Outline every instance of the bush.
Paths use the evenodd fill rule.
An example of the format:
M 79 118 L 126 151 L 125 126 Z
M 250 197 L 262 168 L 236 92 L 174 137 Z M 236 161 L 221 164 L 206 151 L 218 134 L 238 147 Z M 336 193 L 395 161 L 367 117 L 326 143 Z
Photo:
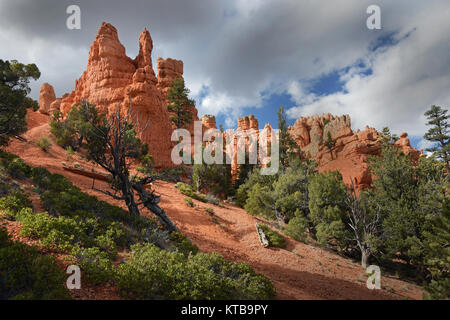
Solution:
M 63 285 L 66 277 L 63 271 L 58 268 L 55 257 L 41 256 L 36 248 L 25 245 L 18 242 L 14 242 L 10 240 L 5 229 L 0 229 L 0 280 L 0 299 L 40 299 L 44 300 L 53 299 L 68 299 L 69 297 L 67 290 Z
M 46 137 L 42 137 L 37 143 L 36 141 L 36 146 L 37 146 L 42 150 L 47 153 L 51 146 L 51 141 Z
M 47 213 L 33 213 L 31 209 L 27 208 L 22 210 L 17 216 L 18 219 L 22 226 L 20 233 L 25 236 L 36 239 L 40 239 L 40 243 L 46 247 L 60 251 L 70 251 L 76 243 L 81 243 L 85 245 L 88 243 L 87 228 L 86 224 L 78 223 L 73 219 L 66 217 L 52 217 Z
M 116 280 L 123 295 L 130 298 L 153 299 L 157 298 L 164 299 L 267 299 L 274 297 L 274 290 L 269 280 L 262 276 L 257 274 L 246 264 L 235 264 L 226 260 L 218 254 L 199 254 L 188 257 L 180 253 L 163 251 L 150 244 L 132 246 L 133 252 L 127 262 L 119 266 L 116 275 Z
M 267 239 L 269 243 L 269 246 L 273 247 L 284 248 L 286 247 L 286 239 L 278 233 L 272 230 L 267 226 L 265 225 L 260 225 L 261 228 L 266 236 Z
M 186 197 L 185 199 L 184 197 L 184 202 L 185 202 L 187 206 L 192 207 L 194 207 L 194 204 L 191 198 L 190 197 Z
M 208 214 L 213 215 L 214 215 L 214 209 L 212 208 L 207 207 L 209 208 L 205 208 L 205 210 Z
M 75 153 L 75 152 L 71 146 L 68 146 L 66 150 L 66 156 L 69 161 L 73 156 Z
M 0 210 L 4 211 L 3 214 L 9 217 L 14 220 L 16 216 L 22 209 L 27 208 L 31 208 L 33 203 L 29 200 L 28 195 L 20 191 L 15 191 L 6 197 L 0 198 Z
M 6 169 L 7 174 L 14 178 L 19 179 L 24 179 L 28 177 L 30 177 L 32 170 L 22 159 L 18 158 L 17 158 L 15 159 L 14 159 L 9 162 L 5 162 L 4 165 Z
M 180 182 L 176 184 L 176 186 L 180 191 L 181 193 L 194 199 L 198 200 L 202 202 L 207 203 L 208 201 L 205 195 L 198 193 L 194 192 L 191 186 L 185 183 Z
M 100 284 L 108 281 L 113 279 L 114 269 L 109 257 L 107 253 L 103 251 L 96 247 L 88 248 L 82 248 L 78 246 L 75 246 L 71 253 L 76 258 L 76 262 L 85 273 L 85 277 L 93 284 Z
M 194 255 L 198 253 L 198 247 L 189 240 L 186 236 L 181 233 L 177 232 L 172 232 L 170 235 L 170 239 L 173 243 L 175 250 L 185 255 L 185 256 Z
M 304 242 L 306 239 L 306 234 L 305 232 L 308 225 L 307 219 L 301 216 L 296 216 L 290 220 L 284 231 L 285 234 L 289 236 L 298 241 L 300 241 Z

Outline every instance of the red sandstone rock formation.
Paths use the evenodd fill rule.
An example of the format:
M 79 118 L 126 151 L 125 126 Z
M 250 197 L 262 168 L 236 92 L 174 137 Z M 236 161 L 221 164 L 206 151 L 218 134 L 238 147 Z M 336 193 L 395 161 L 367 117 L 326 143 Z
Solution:
M 318 162 L 318 167 L 321 172 L 337 170 L 342 174 L 345 183 L 349 185 L 353 179 L 358 191 L 370 185 L 372 181 L 372 177 L 367 162 L 369 155 L 379 155 L 381 151 L 381 147 L 379 140 L 381 136 L 374 128 L 366 127 L 365 130 L 354 132 L 351 128 L 351 121 L 349 115 L 338 116 L 334 116 L 330 114 L 324 114 L 320 116 L 315 115 L 311 117 L 302 117 L 296 121 L 294 125 L 289 128 L 289 132 L 295 141 L 304 152 L 305 156 Z M 410 146 L 409 139 L 406 138 L 408 134 L 402 134 L 400 140 L 395 143 L 406 154 L 412 154 L 413 158 L 417 160 L 421 153 Z M 336 140 L 336 146 L 332 150 L 333 160 L 328 149 L 324 144 L 328 137 L 328 132 L 330 132 L 332 139 Z
M 157 87 L 162 93 L 166 99 L 168 92 L 172 86 L 174 80 L 178 78 L 183 78 L 183 61 L 169 58 L 165 59 L 159 57 L 157 60 L 157 68 L 158 72 L 157 83 Z
M 216 124 L 216 120 L 214 115 L 210 115 L 206 114 L 201 117 L 200 120 L 202 123 L 203 132 L 209 129 L 217 129 Z
M 85 100 L 96 105 L 99 110 L 110 115 L 120 106 L 123 113 L 128 112 L 131 103 L 133 113 L 139 113 L 139 122 L 138 126 L 142 126 L 149 121 L 150 125 L 141 135 L 142 140 L 149 144 L 149 152 L 154 156 L 156 167 L 166 167 L 173 166 L 170 157 L 172 143 L 170 139 L 172 130 L 164 94 L 166 88 L 162 89 L 163 93 L 158 89 L 158 81 L 153 70 L 151 56 L 153 44 L 150 34 L 146 29 L 139 35 L 139 55 L 133 60 L 126 55 L 124 46 L 120 43 L 116 29 L 111 24 L 102 23 L 95 40 L 90 47 L 89 57 L 86 70 L 81 77 L 75 83 L 75 90 L 55 103 L 53 107 L 57 109 L 59 103 L 62 114 L 67 114 L 73 105 Z M 171 73 L 163 69 L 167 76 L 159 83 L 160 87 Z M 177 61 L 174 72 L 182 72 Z
M 39 112 L 47 115 L 51 114 L 50 109 L 51 109 L 51 105 L 56 99 L 54 89 L 50 84 L 46 83 L 42 84 L 42 85 L 40 89 L 39 106 Z
M 244 148 L 245 144 L 246 151 L 249 151 L 249 145 L 250 141 L 248 137 L 245 138 L 245 143 L 244 145 L 238 144 L 238 137 L 241 135 L 250 135 L 255 134 L 255 139 L 259 139 L 259 127 L 258 120 L 252 115 L 242 117 L 238 118 L 238 125 L 235 133 L 233 139 L 234 146 L 234 150 L 233 161 L 231 166 L 231 170 L 233 181 L 237 178 L 239 172 L 238 155 L 238 148 Z

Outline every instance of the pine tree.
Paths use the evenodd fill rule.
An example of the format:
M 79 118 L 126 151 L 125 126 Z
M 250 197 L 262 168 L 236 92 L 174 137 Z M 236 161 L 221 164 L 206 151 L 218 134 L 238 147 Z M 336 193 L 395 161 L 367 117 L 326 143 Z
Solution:
M 26 130 L 26 120 L 27 108 L 32 108 L 37 111 L 38 103 L 27 96 L 31 90 L 29 87 L 30 78 L 36 80 L 40 77 L 40 72 L 35 64 L 31 64 L 25 65 L 15 60 L 7 61 L 0 60 L 0 145 L 4 145 L 8 143 L 9 138 L 19 135 Z
M 442 213 L 433 217 L 431 222 L 432 224 L 431 231 L 426 233 L 427 238 L 426 245 L 426 251 L 427 251 L 425 264 L 429 267 L 432 279 L 426 288 L 432 299 L 450 299 L 450 199 L 448 196 L 443 206 Z
M 182 78 L 178 78 L 174 80 L 174 81 L 169 91 L 167 96 L 169 101 L 168 110 L 175 114 L 169 119 L 174 123 L 177 128 L 185 128 L 187 124 L 192 123 L 192 113 L 188 110 L 186 110 L 186 107 L 194 106 L 194 100 L 189 99 L 188 95 L 190 91 L 185 87 L 185 83 Z
M 425 150 L 432 152 L 436 158 L 440 159 L 444 162 L 446 166 L 447 174 L 450 174 L 450 122 L 449 124 L 450 115 L 447 114 L 448 110 L 443 109 L 439 106 L 433 105 L 425 114 L 428 120 L 427 125 L 432 127 L 428 131 L 424 136 L 425 139 L 436 144 L 432 147 Z
M 301 154 L 298 146 L 289 134 L 286 117 L 283 106 L 280 106 L 277 113 L 278 117 L 279 142 L 279 152 L 280 166 L 284 171 L 287 167 L 289 162 L 289 158 Z
M 329 130 L 327 133 L 327 142 L 326 140 L 325 145 L 329 150 L 331 157 L 332 161 L 334 159 L 332 151 L 336 145 L 336 140 L 334 139 L 332 139 L 331 133 Z

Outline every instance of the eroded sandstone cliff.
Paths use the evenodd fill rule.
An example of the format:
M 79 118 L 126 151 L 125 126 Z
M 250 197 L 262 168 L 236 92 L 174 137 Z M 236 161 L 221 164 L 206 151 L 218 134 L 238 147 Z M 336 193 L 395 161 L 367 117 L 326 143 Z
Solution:
M 381 147 L 379 140 L 381 137 L 380 133 L 375 129 L 367 126 L 364 130 L 357 130 L 355 133 L 351 128 L 351 120 L 348 115 L 336 116 L 329 114 L 323 114 L 320 116 L 316 115 L 309 117 L 300 117 L 289 129 L 289 133 L 304 153 L 305 156 L 313 160 L 317 161 L 320 172 L 337 170 L 342 174 L 344 181 L 347 185 L 351 184 L 352 180 L 358 190 L 368 187 L 371 183 L 373 178 L 370 172 L 368 164 L 368 157 L 371 155 L 380 155 Z M 416 161 L 420 156 L 421 152 L 411 147 L 407 134 L 403 133 L 400 138 L 395 144 L 406 154 L 411 154 Z M 330 132 L 331 137 L 335 142 L 335 146 L 330 150 L 325 144 L 328 139 L 328 132 Z
M 174 79 L 183 75 L 183 63 L 177 60 L 169 59 L 158 59 L 158 79 L 153 69 L 151 56 L 153 48 L 153 43 L 150 34 L 146 29 L 139 36 L 139 54 L 134 60 L 126 55 L 125 48 L 120 42 L 116 28 L 108 23 L 102 23 L 95 40 L 90 47 L 88 62 L 86 69 L 79 79 L 75 81 L 75 89 L 69 94 L 58 99 L 50 94 L 52 90 L 47 86 L 41 90 L 41 108 L 43 113 L 49 113 L 50 109 L 59 110 L 65 115 L 71 108 L 75 104 L 86 100 L 96 105 L 99 111 L 112 115 L 120 106 L 122 114 L 126 114 L 131 108 L 132 114 L 139 114 L 137 127 L 143 127 L 149 121 L 149 126 L 141 135 L 142 140 L 149 144 L 149 152 L 154 156 L 156 167 L 168 167 L 172 166 L 170 155 L 173 144 L 170 140 L 173 127 L 170 122 L 166 99 L 167 93 Z M 193 107 L 194 120 L 197 120 L 197 110 Z

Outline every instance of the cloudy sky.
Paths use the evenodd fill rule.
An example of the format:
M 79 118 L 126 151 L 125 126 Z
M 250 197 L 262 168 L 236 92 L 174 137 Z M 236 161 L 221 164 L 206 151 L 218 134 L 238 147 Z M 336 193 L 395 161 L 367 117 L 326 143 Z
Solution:
M 32 97 L 38 98 L 40 84 L 49 81 L 55 88 L 57 96 L 73 90 L 75 81 L 86 67 L 89 48 L 102 21 L 111 22 L 118 30 L 120 39 L 132 59 L 138 54 L 138 36 L 145 26 L 150 32 L 154 42 L 153 62 L 158 56 L 182 59 L 185 64 L 185 77 L 200 114 L 215 114 L 224 127 L 234 127 L 238 116 L 255 113 L 262 126 L 269 121 L 276 127 L 276 111 L 279 105 L 284 105 L 291 124 L 300 116 L 329 112 L 335 114 L 350 114 L 354 130 L 369 125 L 379 129 L 388 125 L 394 133 L 408 132 L 414 144 L 420 147 L 425 145 L 421 138 L 426 130 L 423 112 L 433 104 L 448 108 L 450 103 L 450 0 L 322 0 L 132 0 L 126 1 L 104 0 L 0 0 L 0 59 L 15 59 L 27 63 L 36 63 L 41 71 L 42 77 L 32 85 Z M 367 6 L 377 4 L 381 9 L 381 30 L 369 30 L 366 26 Z M 75 3 L 81 8 L 81 30 L 68 30 L 66 8 Z

